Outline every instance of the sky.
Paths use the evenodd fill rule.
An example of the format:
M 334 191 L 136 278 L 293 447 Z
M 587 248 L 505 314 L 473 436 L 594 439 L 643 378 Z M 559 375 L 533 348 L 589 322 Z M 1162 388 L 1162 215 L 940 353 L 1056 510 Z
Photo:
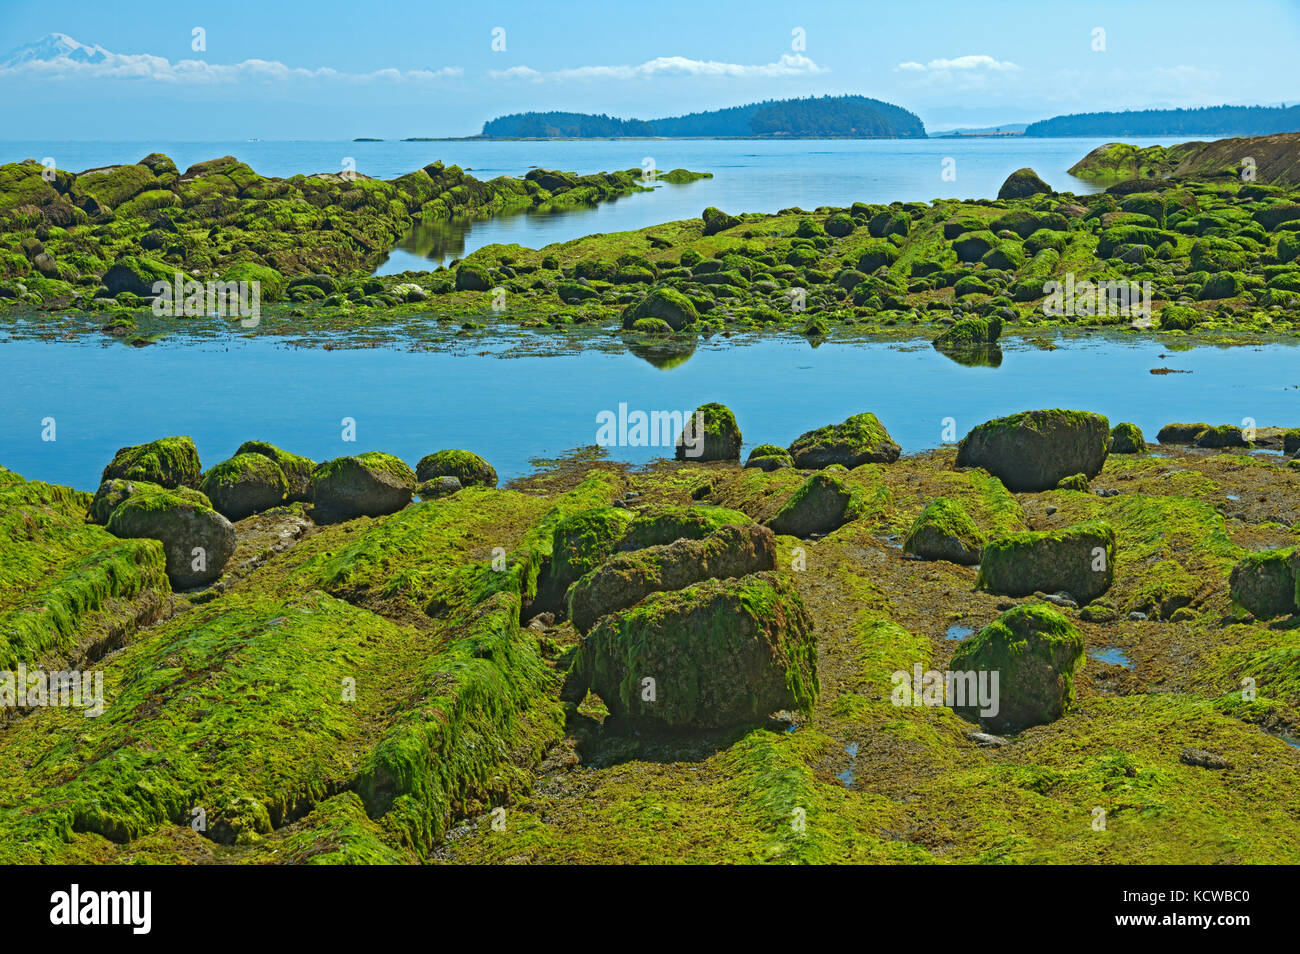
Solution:
M 1065 112 L 1300 101 L 1300 0 L 1132 0 L 955 2 L 918 0 L 791 3 L 787 0 L 617 2 L 408 2 L 313 0 L 232 0 L 198 4 L 92 0 L 0 0 L 0 138 L 8 140 L 189 140 L 402 138 L 475 135 L 487 119 L 512 112 L 553 109 L 647 119 L 774 98 L 856 93 L 898 104 L 918 114 L 930 130 L 1033 121 Z M 48 36 L 61 33 L 92 49 L 89 63 L 51 55 Z M 30 44 L 38 48 L 15 62 L 10 52 Z

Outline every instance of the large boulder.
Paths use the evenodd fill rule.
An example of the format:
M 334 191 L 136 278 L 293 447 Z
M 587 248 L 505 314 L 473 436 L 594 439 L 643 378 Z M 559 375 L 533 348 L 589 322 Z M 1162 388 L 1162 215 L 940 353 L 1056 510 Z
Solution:
M 679 589 L 702 580 L 736 577 L 776 568 L 775 534 L 766 527 L 751 524 L 742 526 L 724 526 L 703 540 L 682 539 L 676 542 L 615 555 L 574 583 L 568 594 L 570 619 L 580 632 L 588 632 L 600 617 L 636 604 L 652 593 Z
M 177 273 L 177 269 L 156 260 L 141 256 L 126 256 L 119 259 L 106 270 L 101 280 L 112 296 L 124 292 L 144 297 L 154 297 L 153 287 L 158 282 L 165 282 L 170 286 L 174 284 Z
M 180 589 L 198 586 L 216 579 L 235 550 L 236 538 L 234 527 L 224 516 L 194 499 L 164 490 L 133 494 L 113 509 L 106 526 L 107 531 L 121 538 L 147 538 L 161 541 L 164 548 L 167 574 L 174 588 Z
M 1060 530 L 1016 532 L 995 537 L 986 543 L 982 554 L 976 586 L 992 593 L 1018 597 L 1040 592 L 1054 593 L 1064 591 L 1082 605 L 1100 596 L 1110 588 L 1114 577 L 1115 535 L 1112 527 L 1104 521 L 1091 521 L 1070 526 Z
M 310 499 L 311 476 L 316 464 L 309 458 L 288 452 L 268 442 L 252 440 L 243 442 L 236 451 L 236 456 L 247 454 L 259 454 L 272 460 L 278 465 L 286 480 L 288 487 L 288 501 L 305 501 Z
M 708 403 L 696 409 L 677 439 L 675 455 L 677 460 L 704 461 L 738 460 L 742 441 L 742 436 L 733 412 L 721 403 Z
M 972 679 L 961 674 L 987 674 L 997 673 L 996 713 L 981 714 L 981 706 L 967 695 L 964 705 L 952 705 L 958 715 L 996 733 L 1013 733 L 1058 719 L 1071 705 L 1075 695 L 1074 674 L 1084 657 L 1084 640 L 1067 618 L 1044 603 L 1016 607 L 959 645 L 948 667 L 962 685 L 969 687 Z
M 703 236 L 709 236 L 734 227 L 740 224 L 741 220 L 736 216 L 727 214 L 715 207 L 708 207 L 702 212 Z
M 477 486 L 496 487 L 498 479 L 495 469 L 482 457 L 472 452 L 456 449 L 447 449 L 427 455 L 418 461 L 416 471 L 418 481 L 423 482 L 446 476 L 454 477 L 459 480 L 462 486 Z
M 940 496 L 927 505 L 911 526 L 903 540 L 903 553 L 927 560 L 941 560 L 970 566 L 979 562 L 984 543 L 984 536 L 964 508 L 956 501 Z
M 1106 417 L 1088 412 L 1056 409 L 1028 411 L 984 423 L 973 429 L 959 443 L 956 464 L 960 467 L 981 467 L 1000 478 L 1006 487 L 1014 492 L 1036 492 L 1055 488 L 1062 478 L 1081 472 L 1090 479 L 1100 472 L 1107 457 L 1110 439 L 1110 426 Z
M 794 586 L 773 572 L 730 579 L 703 581 L 679 590 L 655 593 L 625 612 L 605 616 L 582 642 L 565 693 L 570 698 L 584 694 L 588 687 L 600 696 L 614 718 L 639 731 L 687 732 L 763 724 L 774 711 L 785 710 L 811 711 L 817 697 L 816 650 L 812 622 Z
M 836 463 L 850 469 L 865 463 L 892 463 L 898 459 L 902 449 L 892 439 L 885 428 L 873 413 L 865 412 L 851 416 L 840 424 L 824 426 L 802 434 L 787 448 L 796 467 L 803 469 L 821 469 Z
M 260 454 L 246 453 L 237 455 L 212 467 L 205 475 L 200 488 L 210 499 L 214 508 L 229 520 L 236 521 L 283 504 L 288 496 L 289 484 L 283 472 L 274 460 Z
M 625 309 L 622 316 L 622 325 L 624 329 L 634 329 L 642 319 L 656 319 L 664 322 L 674 331 L 679 331 L 698 320 L 698 312 L 694 304 L 687 296 L 673 288 L 661 287 L 652 290 L 643 298 Z
M 197 486 L 201 476 L 201 468 L 198 454 L 192 439 L 188 436 L 165 437 L 148 443 L 120 448 L 102 473 L 101 482 L 115 478 L 151 482 L 170 489 L 181 485 Z
M 1233 567 L 1230 576 L 1230 595 L 1235 602 L 1259 619 L 1266 619 L 1300 612 L 1300 602 L 1297 581 L 1300 576 L 1300 557 L 1292 547 L 1260 551 L 1248 554 Z
M 342 457 L 320 464 L 312 475 L 312 497 L 315 505 L 314 516 L 320 522 L 335 522 L 362 516 L 374 517 L 396 512 L 410 503 L 417 482 L 416 476 L 404 462 L 390 454 L 369 452 L 355 456 Z
M 144 481 L 135 481 L 118 478 L 112 478 L 102 482 L 93 497 L 89 510 L 91 522 L 105 524 L 115 509 L 123 502 L 136 494 L 166 491 L 161 485 Z M 206 495 L 195 489 L 182 486 L 168 492 L 211 509 L 213 504 Z
M 819 472 L 809 476 L 782 505 L 767 524 L 775 533 L 800 537 L 827 533 L 859 516 L 862 509 L 861 494 L 834 473 Z
M 673 542 L 680 539 L 702 539 L 723 526 L 731 524 L 741 525 L 752 523 L 752 519 L 742 512 L 728 508 L 708 505 L 663 508 L 635 516 L 615 548 L 615 552 L 624 552 Z
M 934 339 L 931 343 L 935 349 L 943 352 L 968 350 L 984 348 L 997 342 L 1002 328 L 1000 319 L 995 316 L 986 318 L 982 317 L 973 317 L 960 319 Z
M 998 200 L 1018 199 L 1040 194 L 1052 194 L 1052 188 L 1038 176 L 1032 168 L 1024 167 L 1013 172 L 1004 182 L 999 190 Z
M 629 508 L 606 506 L 582 511 L 560 521 L 552 532 L 552 552 L 548 575 L 557 596 L 562 597 L 571 585 L 581 577 L 595 569 L 610 555 L 636 516 Z

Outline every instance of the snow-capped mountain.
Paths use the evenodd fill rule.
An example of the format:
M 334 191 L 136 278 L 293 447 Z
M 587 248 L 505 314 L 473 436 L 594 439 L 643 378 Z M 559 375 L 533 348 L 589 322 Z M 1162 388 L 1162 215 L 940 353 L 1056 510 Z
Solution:
M 0 68 L 12 67 L 35 62 L 45 62 L 50 63 L 64 61 L 92 64 L 106 62 L 114 54 L 97 45 L 86 45 L 65 34 L 59 33 L 52 33 L 36 41 L 13 49 L 0 62 Z

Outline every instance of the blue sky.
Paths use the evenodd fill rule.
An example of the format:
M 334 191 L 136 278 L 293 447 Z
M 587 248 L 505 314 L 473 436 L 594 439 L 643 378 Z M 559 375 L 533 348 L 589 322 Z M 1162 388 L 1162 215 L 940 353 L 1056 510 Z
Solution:
M 930 129 L 1024 121 L 1082 110 L 1300 101 L 1294 52 L 1300 48 L 1300 0 L 1070 2 L 770 2 L 516 2 L 440 3 L 231 0 L 210 4 L 0 0 L 0 64 L 10 51 L 58 32 L 113 55 L 96 62 L 43 61 L 0 65 L 0 137 L 7 139 L 326 139 L 472 135 L 492 116 L 529 109 L 559 109 L 649 118 L 766 99 L 852 91 L 911 108 Z M 194 28 L 202 28 L 205 49 L 194 51 Z

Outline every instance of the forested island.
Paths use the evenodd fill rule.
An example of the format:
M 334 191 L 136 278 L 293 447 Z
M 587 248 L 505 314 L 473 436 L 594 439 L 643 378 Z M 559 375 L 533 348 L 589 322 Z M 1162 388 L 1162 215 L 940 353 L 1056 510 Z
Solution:
M 526 112 L 499 117 L 485 123 L 480 138 L 692 138 L 925 138 L 927 134 L 919 117 L 900 107 L 864 96 L 847 95 L 762 102 L 653 120 L 625 119 L 599 114 L 560 112 Z
M 1270 107 L 1264 106 L 1222 106 L 1186 109 L 1153 109 L 1116 112 L 1097 112 L 1059 116 L 1029 124 L 1023 134 L 1030 137 L 1193 135 L 1198 136 L 1224 136 L 1263 135 L 1300 131 L 1300 105 Z

